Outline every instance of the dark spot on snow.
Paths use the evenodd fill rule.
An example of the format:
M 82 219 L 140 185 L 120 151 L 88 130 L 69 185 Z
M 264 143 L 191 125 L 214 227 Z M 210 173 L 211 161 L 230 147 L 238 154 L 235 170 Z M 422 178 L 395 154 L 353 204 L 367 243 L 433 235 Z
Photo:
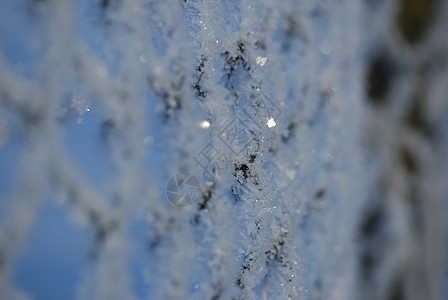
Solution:
M 114 220 L 112 220 L 103 226 L 99 226 L 97 232 L 96 237 L 99 242 L 105 241 L 108 236 L 118 228 L 118 222 Z
M 386 300 L 405 300 L 404 292 L 404 288 L 403 284 L 402 279 L 397 277 L 398 278 L 394 279 L 389 289 L 389 293 L 386 298 Z
M 32 128 L 37 126 L 41 124 L 45 117 L 46 116 L 43 110 L 39 109 L 32 109 L 30 106 L 18 104 L 14 99 L 14 96 L 6 95 L 1 93 L 2 103 L 8 108 L 17 113 L 22 120 L 26 127 L 30 127 Z
M 193 220 L 189 222 L 191 223 L 189 224 L 196 225 L 194 224 L 199 224 L 201 217 L 200 213 L 198 212 L 196 212 L 193 217 Z
M 374 235 L 378 233 L 382 222 L 383 222 L 383 213 L 381 209 L 379 208 L 375 208 L 368 212 L 367 213 L 360 227 L 360 232 L 361 236 L 366 237 L 368 237 Z
M 246 179 L 250 176 L 249 167 L 246 165 L 248 164 L 240 164 L 242 165 L 235 164 L 235 171 L 234 175 L 237 177 L 241 173 L 245 180 Z
M 219 300 L 221 297 L 221 295 L 219 294 L 214 294 L 211 298 L 211 300 Z
M 245 287 L 245 286 L 242 282 L 242 280 L 240 276 L 239 279 L 238 277 L 235 283 L 240 289 L 244 289 Z
M 203 191 L 197 203 L 198 205 L 199 210 L 203 210 L 207 208 L 207 205 L 212 198 L 215 185 L 213 184 Z
M 257 219 L 255 223 L 255 224 L 257 227 L 257 233 L 260 231 L 261 227 L 261 220 L 259 219 Z
M 322 279 L 321 278 L 317 278 L 314 283 L 315 286 L 318 291 L 321 291 L 323 287 Z
M 300 18 L 296 12 L 292 11 L 292 12 L 288 13 L 284 16 L 285 24 L 283 31 L 282 47 L 282 51 L 287 52 L 294 49 L 293 44 L 295 40 L 298 40 L 305 44 L 309 44 L 309 40 L 305 33 L 305 27 L 300 23 Z
M 260 49 L 264 51 L 266 50 L 266 43 L 262 40 L 257 40 L 254 45 L 255 45 L 256 49 Z
M 235 202 L 240 202 L 242 200 L 241 197 L 241 193 L 242 193 L 241 189 L 236 186 L 237 185 L 232 185 L 231 190 L 231 192 L 233 196 Z
M 391 89 L 393 79 L 394 75 L 394 68 L 392 64 L 391 59 L 385 54 L 380 54 L 375 56 L 374 56 L 368 67 L 366 77 L 367 92 L 368 98 L 371 104 L 378 105 L 384 105 L 386 102 Z
M 159 85 L 155 84 L 155 80 L 151 76 L 147 76 L 147 81 L 150 88 L 153 93 L 160 97 L 164 102 L 164 111 L 165 121 L 169 120 L 175 112 L 182 109 L 182 101 L 183 103 L 182 91 L 185 81 L 185 77 L 181 76 L 175 81 L 170 82 L 166 85 Z
M 281 138 L 284 143 L 288 142 L 290 138 L 291 138 L 294 133 L 296 126 L 296 124 L 292 122 L 290 122 L 285 131 L 283 133 L 281 137 Z
M 278 147 L 276 143 L 272 143 L 270 146 L 268 151 L 270 152 L 268 153 L 271 153 L 275 155 L 277 153 L 278 149 Z
M 100 7 L 103 9 L 105 9 L 109 7 L 111 1 L 109 0 L 101 0 L 99 3 Z
M 224 51 L 223 55 L 225 59 L 225 67 L 224 67 L 227 74 L 227 79 L 228 83 L 233 74 L 235 70 L 237 70 L 239 66 L 243 67 L 245 71 L 250 71 L 251 69 L 250 65 L 244 55 L 246 46 L 244 42 L 240 40 L 237 44 L 236 55 L 232 56 L 229 51 Z
M 287 231 L 282 231 L 274 237 L 272 246 L 265 252 L 266 256 L 266 260 L 268 264 L 275 261 L 279 263 L 281 264 L 279 265 L 285 266 L 285 260 L 283 247 L 284 247 L 286 237 L 288 233 Z
M 244 274 L 245 269 L 246 270 L 250 271 L 253 264 L 255 260 L 253 251 L 251 252 L 245 256 L 244 261 L 242 268 Z
M 372 252 L 368 250 L 361 254 L 360 259 L 361 274 L 364 280 L 368 280 L 372 277 L 376 264 L 376 259 Z
M 175 288 L 176 288 L 180 286 L 180 281 L 178 279 L 174 278 L 172 280 L 171 278 L 170 285 Z
M 201 98 L 205 98 L 207 94 L 207 91 L 201 86 L 201 82 L 205 72 L 204 69 L 205 65 L 205 61 L 207 61 L 207 59 L 202 55 L 200 59 L 199 63 L 196 69 L 196 71 L 197 71 L 195 76 L 196 78 L 196 82 L 193 86 L 193 87 L 196 92 L 196 97 Z
M 427 97 L 427 86 L 429 78 L 429 66 L 425 65 L 420 68 L 419 73 L 419 77 L 418 84 L 412 96 L 409 108 L 406 112 L 403 119 L 403 123 L 409 128 L 418 132 L 428 139 L 432 139 L 437 133 L 437 128 L 431 122 L 425 114 L 425 107 L 426 109 L 425 101 Z
M 417 173 L 419 171 L 419 167 L 417 161 L 417 160 L 414 154 L 408 147 L 403 146 L 399 149 L 399 153 L 400 161 L 402 166 L 408 173 L 413 174 Z
M 400 0 L 400 9 L 397 16 L 397 26 L 403 37 L 406 42 L 410 44 L 415 44 L 419 42 L 423 39 L 429 28 L 434 17 L 435 0 Z
M 315 192 L 314 199 L 316 200 L 320 200 L 325 196 L 327 191 L 326 190 L 325 188 L 320 188 Z
M 118 229 L 119 225 L 118 221 L 114 220 L 105 221 L 100 217 L 98 213 L 90 209 L 87 213 L 88 220 L 89 220 L 93 228 L 94 238 L 94 246 L 91 254 L 92 258 L 96 258 L 102 246 L 111 234 Z
M 162 240 L 162 236 L 159 234 L 154 234 L 150 240 L 149 241 L 148 245 L 150 250 L 154 250 L 155 249 L 159 246 Z
M 383 242 L 384 224 L 386 221 L 384 211 L 378 203 L 375 207 L 370 208 L 364 213 L 364 217 L 358 230 L 359 242 L 360 246 L 359 261 L 360 279 L 366 283 L 370 281 L 381 262 L 381 259 L 384 254 L 378 247 L 379 244 Z
M 5 269 L 6 265 L 6 261 L 4 256 L 5 256 L 2 249 L 0 247 L 0 270 L 1 270 Z
M 114 121 L 111 119 L 107 119 L 102 123 L 100 131 L 100 135 L 103 140 L 107 140 L 110 136 L 111 132 L 115 129 L 116 125 Z
M 406 125 L 410 127 L 410 128 L 423 134 L 428 136 L 431 135 L 429 126 L 430 127 L 427 123 L 423 114 L 424 110 L 424 106 L 422 102 L 423 102 L 421 98 L 417 96 L 415 96 L 411 104 L 411 106 L 408 112 L 405 116 L 404 120 Z

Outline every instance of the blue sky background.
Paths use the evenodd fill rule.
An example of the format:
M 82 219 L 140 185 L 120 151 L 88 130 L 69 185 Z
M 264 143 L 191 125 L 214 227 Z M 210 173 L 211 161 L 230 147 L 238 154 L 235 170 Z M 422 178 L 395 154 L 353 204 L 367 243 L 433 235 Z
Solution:
M 30 232 L 29 237 L 15 264 L 14 276 L 15 284 L 34 299 L 39 300 L 64 299 L 68 300 L 75 299 L 78 289 L 89 266 L 89 252 L 91 248 L 92 233 L 86 228 L 74 224 L 68 208 L 59 203 L 55 195 L 45 201 Z M 33 64 L 37 58 L 31 41 L 37 37 L 38 29 L 32 21 L 34 17 L 30 8 L 32 1 L 1 0 L 0 5 L 0 50 L 2 55 L 15 70 L 26 77 L 33 77 Z M 92 108 L 91 111 L 84 115 L 82 123 L 78 124 L 76 119 L 61 123 L 65 138 L 65 145 L 76 164 L 90 180 L 97 181 L 105 175 L 106 169 L 101 167 L 101 158 L 98 142 L 98 126 L 100 118 Z M 13 120 L 7 112 L 0 110 L 0 117 L 9 121 L 8 132 L 8 141 L 0 150 L 0 219 L 6 211 L 6 198 L 14 189 L 16 179 L 15 174 L 16 167 L 21 163 L 18 159 L 22 144 Z M 98 34 L 88 21 L 94 12 L 88 9 L 89 1 L 77 1 L 78 16 L 80 17 L 79 30 L 91 47 L 98 47 L 95 38 Z M 135 248 L 130 271 L 133 275 L 133 287 L 137 294 L 143 297 L 145 288 L 143 281 L 141 262 L 144 259 L 142 249 Z M 144 232 L 137 221 L 130 234 L 139 239 Z

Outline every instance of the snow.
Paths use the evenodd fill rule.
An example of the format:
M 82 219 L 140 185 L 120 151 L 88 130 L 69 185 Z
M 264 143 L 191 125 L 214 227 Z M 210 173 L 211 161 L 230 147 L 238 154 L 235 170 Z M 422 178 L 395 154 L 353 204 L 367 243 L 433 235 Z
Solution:
M 407 17 L 400 1 L 312 0 L 258 1 L 140 0 L 118 1 L 5 1 L 0 2 L 0 167 L 0 299 L 48 299 L 49 289 L 67 299 L 396 299 L 401 295 L 407 299 L 447 299 L 447 188 L 448 61 L 447 4 L 439 1 L 423 37 L 411 35 L 395 17 Z M 66 255 L 74 256 L 63 267 L 77 276 L 57 278 L 51 259 L 58 261 Z M 168 192 L 176 196 L 189 191 L 188 201 L 170 202 Z M 59 237 L 83 231 L 68 245 Z M 51 238 L 51 227 L 57 228 L 59 239 Z M 61 257 L 49 257 L 43 253 L 55 253 Z M 198 181 L 202 194 L 196 194 Z

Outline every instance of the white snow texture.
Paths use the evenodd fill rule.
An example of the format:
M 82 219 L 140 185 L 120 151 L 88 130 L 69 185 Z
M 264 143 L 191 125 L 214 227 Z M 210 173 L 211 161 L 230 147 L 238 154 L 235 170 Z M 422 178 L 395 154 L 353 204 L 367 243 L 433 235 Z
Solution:
M 2 34 L 0 53 L 0 156 L 10 150 L 14 163 L 2 166 L 0 209 L 0 299 L 34 299 L 14 281 L 15 268 L 43 206 L 52 201 L 67 208 L 72 225 L 89 231 L 88 243 L 77 250 L 89 261 L 77 286 L 76 298 L 105 300 L 148 299 L 332 299 L 448 299 L 447 163 L 448 111 L 448 5 L 447 1 L 267 0 L 206 1 L 202 0 L 33 0 L 24 1 L 2 0 L 4 33 L 20 23 L 21 32 Z M 135 279 L 143 282 L 143 292 L 135 292 Z M 417 3 L 417 18 L 405 2 Z M 422 22 L 415 30 L 407 21 Z M 194 178 L 200 182 L 200 190 L 196 189 Z M 180 185 L 185 189 L 168 193 Z M 192 181 L 182 183 L 188 174 Z

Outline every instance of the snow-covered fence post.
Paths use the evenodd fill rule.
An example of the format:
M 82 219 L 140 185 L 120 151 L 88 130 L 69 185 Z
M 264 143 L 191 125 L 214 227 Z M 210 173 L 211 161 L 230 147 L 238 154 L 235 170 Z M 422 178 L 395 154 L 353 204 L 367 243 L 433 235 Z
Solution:
M 173 0 L 23 1 L 5 0 L 0 3 L 0 271 L 0 299 L 47 299 L 56 294 L 68 299 L 444 299 L 448 296 L 447 274 L 448 151 L 448 4 L 440 0 L 376 1 L 341 0 L 229 1 Z M 52 239 L 49 228 L 40 230 L 43 216 L 50 216 L 56 202 L 66 223 L 53 221 L 52 227 L 85 232 L 77 240 L 75 255 L 85 264 L 69 283 L 71 291 L 47 279 L 55 263 L 30 242 L 41 236 L 54 243 L 45 249 L 55 249 L 73 238 Z M 24 257 L 46 267 L 33 269 L 26 282 Z M 62 273 L 74 274 L 79 266 L 68 263 Z

